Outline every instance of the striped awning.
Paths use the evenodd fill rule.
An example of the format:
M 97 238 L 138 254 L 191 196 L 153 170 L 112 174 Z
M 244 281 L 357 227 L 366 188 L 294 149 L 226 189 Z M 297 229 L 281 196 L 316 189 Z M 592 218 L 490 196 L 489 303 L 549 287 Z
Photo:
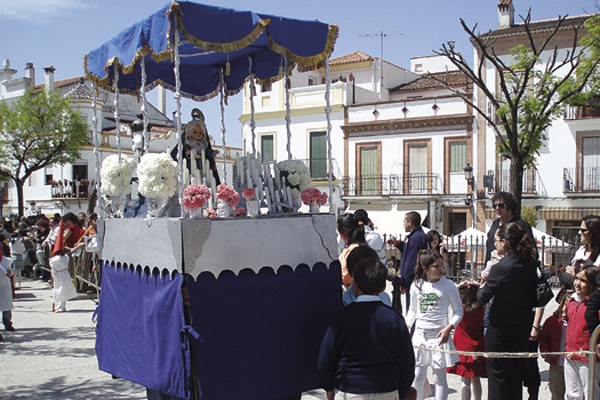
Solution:
M 582 220 L 585 216 L 590 215 L 600 215 L 600 208 L 582 208 L 560 207 L 542 207 L 538 212 L 539 218 L 546 220 L 569 220 L 578 221 Z
M 600 215 L 600 208 L 583 208 L 561 207 L 543 207 L 538 210 L 539 219 L 546 220 L 557 220 L 578 221 L 582 220 L 584 216 L 591 215 Z M 486 207 L 485 212 L 486 219 L 495 219 L 496 215 L 494 209 Z

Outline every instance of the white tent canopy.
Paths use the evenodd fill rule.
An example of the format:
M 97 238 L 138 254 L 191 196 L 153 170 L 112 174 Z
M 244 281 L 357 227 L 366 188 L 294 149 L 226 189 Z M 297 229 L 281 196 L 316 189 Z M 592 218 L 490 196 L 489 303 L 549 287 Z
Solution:
M 545 248 L 553 246 L 558 247 L 564 247 L 571 246 L 566 242 L 547 233 L 541 231 L 533 227 L 532 230 L 537 247 L 542 247 L 542 238 L 543 240 L 543 247 Z
M 447 244 L 449 251 L 457 251 L 459 247 L 464 250 L 466 246 L 481 245 L 485 245 L 486 237 L 487 237 L 486 233 L 471 227 L 449 238 Z

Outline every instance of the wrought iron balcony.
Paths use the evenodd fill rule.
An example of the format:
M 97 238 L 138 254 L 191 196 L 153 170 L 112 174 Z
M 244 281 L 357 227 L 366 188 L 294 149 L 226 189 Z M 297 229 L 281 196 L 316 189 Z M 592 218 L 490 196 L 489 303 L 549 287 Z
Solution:
M 388 175 L 366 176 L 348 176 L 344 177 L 344 196 L 386 196 L 409 195 L 434 194 L 438 194 L 442 193 L 442 182 L 439 174 L 433 173 L 416 173 L 403 176 L 394 174 Z
M 533 195 L 537 194 L 541 195 L 545 195 L 545 189 L 543 189 L 543 184 L 538 180 L 540 179 L 536 170 L 534 169 L 527 169 L 523 171 L 522 192 L 524 194 L 528 194 Z M 501 170 L 501 174 L 498 178 L 497 183 L 500 186 L 495 190 L 500 191 L 510 192 L 510 170 L 508 169 Z M 540 192 L 539 188 L 542 188 L 541 192 Z
M 566 168 L 563 169 L 563 193 L 569 193 L 592 192 L 600 191 L 600 167 L 586 167 L 578 169 Z
M 576 106 L 572 106 L 568 105 L 565 107 L 564 118 L 566 120 L 577 120 L 595 118 L 600 118 L 600 101 L 594 101 L 592 105 Z
M 86 180 L 76 181 L 71 181 L 66 180 L 62 181 L 56 181 L 48 183 L 52 186 L 52 198 L 61 199 L 74 198 L 87 199 L 90 195 L 94 189 L 95 184 L 94 180 L 90 181 Z

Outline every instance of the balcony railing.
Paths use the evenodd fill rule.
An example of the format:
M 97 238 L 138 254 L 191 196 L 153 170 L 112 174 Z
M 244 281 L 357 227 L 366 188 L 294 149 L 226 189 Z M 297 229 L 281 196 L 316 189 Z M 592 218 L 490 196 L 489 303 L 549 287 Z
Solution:
M 592 191 L 600 191 L 600 167 L 585 167 L 578 170 L 571 168 L 563 168 L 563 193 L 575 192 L 573 193 Z M 575 177 L 579 177 L 576 182 Z
M 442 193 L 442 183 L 439 174 L 414 173 L 403 176 L 394 174 L 389 175 L 367 176 L 348 176 L 344 177 L 344 195 L 349 196 L 382 196 L 405 195 L 436 194 Z
M 536 170 L 524 170 L 523 174 L 522 189 L 522 194 L 538 194 L 538 180 L 539 178 Z M 500 185 L 499 190 L 500 191 L 510 192 L 510 169 L 503 169 L 500 176 L 498 181 Z
M 62 199 L 70 198 L 74 198 L 87 199 L 90 195 L 94 189 L 95 183 L 92 179 L 92 181 L 85 180 L 79 181 L 70 181 L 67 180 L 63 181 L 55 181 L 51 183 L 52 189 L 51 193 L 53 198 Z
M 568 105 L 565 107 L 564 120 L 576 120 L 594 118 L 600 118 L 600 103 L 597 102 L 592 105 L 576 106 L 572 106 Z

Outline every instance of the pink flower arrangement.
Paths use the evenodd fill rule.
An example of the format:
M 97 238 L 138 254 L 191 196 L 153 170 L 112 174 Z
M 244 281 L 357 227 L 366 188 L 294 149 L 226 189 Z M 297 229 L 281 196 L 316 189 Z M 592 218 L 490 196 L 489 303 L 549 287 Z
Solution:
M 192 184 L 187 186 L 184 190 L 183 204 L 186 209 L 190 210 L 194 210 L 203 207 L 211 195 L 211 191 L 207 186 L 203 185 Z
M 251 188 L 247 188 L 242 191 L 242 197 L 247 200 L 256 200 L 256 194 L 255 189 Z
M 208 208 L 204 210 L 204 214 L 206 218 L 217 218 L 217 214 L 215 209 L 213 208 Z
M 311 187 L 304 189 L 301 193 L 301 198 L 304 204 L 309 205 L 313 202 L 317 202 L 319 206 L 323 206 L 327 202 L 328 196 L 325 192 L 322 192 L 316 188 Z
M 247 216 L 247 212 L 245 208 L 239 207 L 240 208 L 236 208 L 233 212 L 233 217 L 243 217 Z
M 238 193 L 231 187 L 224 184 L 220 184 L 217 188 L 217 198 L 223 201 L 232 207 L 234 207 L 239 203 L 240 197 Z

